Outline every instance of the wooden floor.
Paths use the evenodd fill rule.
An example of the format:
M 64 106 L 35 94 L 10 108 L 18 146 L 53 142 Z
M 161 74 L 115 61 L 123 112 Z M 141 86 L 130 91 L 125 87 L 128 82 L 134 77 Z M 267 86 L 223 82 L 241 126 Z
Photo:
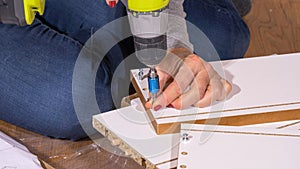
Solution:
M 251 39 L 250 46 L 246 54 L 246 57 L 260 56 L 265 55 L 299 52 L 300 50 L 300 0 L 252 0 L 253 4 L 252 9 L 248 15 L 244 17 L 244 19 L 248 25 L 250 29 L 251 35 Z
M 251 41 L 249 49 L 246 54 L 246 57 L 250 57 L 274 54 L 278 54 L 296 52 L 300 52 L 300 12 L 296 9 L 300 9 L 300 0 L 253 0 L 253 6 L 251 12 L 246 16 L 244 18 L 250 29 L 251 33 Z M 37 154 L 41 160 L 43 160 L 55 168 L 64 169 L 72 168 L 73 169 L 112 169 L 116 168 L 133 169 L 143 168 L 130 159 L 116 156 L 98 147 L 90 140 L 84 140 L 77 142 L 47 138 L 42 136 L 11 125 L 4 122 L 0 121 L 0 130 L 6 133 L 20 142 L 26 145 L 32 153 Z

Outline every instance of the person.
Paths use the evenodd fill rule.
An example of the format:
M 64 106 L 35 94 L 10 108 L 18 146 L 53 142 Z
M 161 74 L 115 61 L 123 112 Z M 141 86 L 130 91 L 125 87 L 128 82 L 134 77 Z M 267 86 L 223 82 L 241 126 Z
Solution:
M 121 3 L 117 3 L 113 9 L 104 0 L 47 0 L 44 16 L 37 16 L 33 24 L 25 27 L 20 27 L 13 25 L 0 24 L 0 89 L 0 119 L 32 131 L 51 137 L 77 140 L 87 136 L 80 123 L 75 113 L 72 96 L 72 77 L 76 60 L 84 45 L 94 32 L 116 19 L 126 15 L 126 7 Z M 248 47 L 250 36 L 248 28 L 235 8 L 231 0 L 220 1 L 216 0 L 187 0 L 183 4 L 187 20 L 195 25 L 204 32 L 214 46 L 221 59 L 227 59 L 242 58 Z M 191 105 L 200 106 L 206 106 L 215 100 L 223 100 L 231 89 L 230 83 L 220 77 L 206 61 L 206 56 L 200 57 L 187 49 L 178 47 L 169 50 L 172 53 L 182 57 L 184 62 L 193 73 L 189 80 L 190 85 L 194 82 L 200 85 L 191 85 L 191 93 L 199 93 L 195 95 L 191 95 L 181 92 L 182 87 L 175 83 L 169 86 L 154 105 L 147 105 L 158 109 L 170 105 L 176 108 L 181 109 Z M 128 38 L 114 46 L 107 54 L 99 66 L 96 79 L 95 90 L 98 104 L 102 113 L 114 109 L 114 104 L 111 97 L 111 77 L 115 70 L 125 57 L 134 52 L 132 39 Z M 159 68 L 160 83 L 163 87 L 170 75 Z

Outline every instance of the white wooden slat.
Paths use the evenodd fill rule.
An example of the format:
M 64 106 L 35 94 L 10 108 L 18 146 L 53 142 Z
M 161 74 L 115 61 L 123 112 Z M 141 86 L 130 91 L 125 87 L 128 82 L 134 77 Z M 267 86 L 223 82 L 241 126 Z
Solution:
M 262 57 L 225 61 L 221 62 L 224 68 L 225 76 L 233 85 L 233 92 L 225 103 L 221 102 L 213 106 L 201 109 L 192 107 L 189 109 L 181 111 L 169 108 L 164 109 L 160 111 L 152 111 L 155 118 L 168 117 L 198 113 L 222 110 L 229 110 L 251 108 L 256 108 L 268 106 L 281 105 L 285 108 L 285 104 L 295 104 L 300 103 L 300 78 L 296 78 L 300 69 L 300 56 L 299 52 L 294 54 L 289 54 L 283 55 Z M 147 88 L 147 83 L 145 78 L 143 82 L 136 79 L 139 84 L 141 89 Z M 139 70 L 132 70 L 132 73 L 136 75 Z M 218 63 L 212 63 L 212 65 L 221 65 Z M 144 94 L 148 91 L 143 90 Z M 215 68 L 218 70 L 221 68 Z M 298 104 L 295 108 L 298 108 Z
M 225 126 L 211 127 L 200 125 L 182 124 L 181 129 L 181 133 L 187 133 L 192 137 L 187 143 L 181 141 L 179 151 L 178 168 L 185 167 L 189 169 L 196 169 L 200 167 L 207 169 L 217 169 L 221 168 L 240 169 L 240 168 L 247 169 L 282 169 L 286 168 L 293 169 L 298 169 L 300 166 L 300 162 L 298 158 L 300 154 L 300 130 L 284 130 L 260 128 L 232 127 Z M 187 153 L 187 155 L 183 155 L 182 151 Z
M 138 98 L 132 102 L 132 106 L 102 114 L 97 115 L 92 117 L 112 132 L 119 138 L 142 156 L 160 169 L 166 169 L 173 168 L 177 166 L 177 161 L 179 149 L 180 138 L 180 134 L 156 135 L 154 130 L 148 119 L 146 114 L 143 110 L 142 104 Z M 263 125 L 259 127 L 261 131 L 266 131 Z M 289 121 L 287 122 L 283 122 L 280 124 L 288 124 L 294 121 Z M 252 131 L 248 129 L 247 132 Z M 234 131 L 238 128 L 233 128 L 236 129 L 231 131 Z M 246 127 L 250 129 L 250 126 Z M 244 129 L 239 131 L 245 131 Z M 154 149 L 150 151 L 149 149 Z
M 128 145 L 135 151 L 139 153 L 142 157 L 148 160 L 155 165 L 160 164 L 161 167 L 164 168 L 169 165 L 173 165 L 169 167 L 176 167 L 176 160 L 169 162 L 170 160 L 177 159 L 178 155 L 179 134 L 157 135 L 152 127 L 139 99 L 136 99 L 132 106 L 97 115 L 93 117 L 96 121 L 102 124 L 107 129 L 116 135 L 120 139 Z
M 300 130 L 300 121 L 298 121 L 294 123 L 290 123 L 289 125 L 282 126 L 283 129 L 296 130 Z
M 282 128 L 286 129 L 287 127 L 284 126 L 288 126 L 298 122 L 300 122 L 299 120 L 290 120 L 288 121 L 283 121 L 279 122 L 267 123 L 260 124 L 248 125 L 242 126 L 245 127 L 250 127 L 259 128 L 257 127 L 261 128 L 264 127 L 262 128 L 278 129 Z M 300 127 L 299 128 L 300 130 Z

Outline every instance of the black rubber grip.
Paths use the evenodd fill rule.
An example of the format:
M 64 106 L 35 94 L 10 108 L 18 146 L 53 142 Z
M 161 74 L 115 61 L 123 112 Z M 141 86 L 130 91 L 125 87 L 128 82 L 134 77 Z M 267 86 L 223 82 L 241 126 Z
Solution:
M 23 26 L 27 25 L 25 18 L 24 9 L 24 5 L 23 0 L 0 0 L 0 22 L 6 24 L 13 24 L 21 26 Z
M 148 66 L 158 65 L 157 64 L 163 59 L 166 54 L 167 46 L 167 40 L 166 35 L 162 35 L 157 37 L 151 38 L 142 38 L 135 36 L 134 37 L 134 44 L 137 57 L 142 63 Z

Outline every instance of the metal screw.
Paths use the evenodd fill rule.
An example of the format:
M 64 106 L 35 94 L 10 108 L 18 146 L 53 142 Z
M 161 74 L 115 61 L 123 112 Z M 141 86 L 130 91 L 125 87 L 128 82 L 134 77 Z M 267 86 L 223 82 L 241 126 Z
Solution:
M 190 134 L 184 133 L 182 135 L 182 141 L 185 143 L 189 141 L 192 137 L 193 136 L 188 135 Z
M 141 80 L 143 79 L 143 69 L 139 69 L 139 74 L 138 72 L 139 80 Z

